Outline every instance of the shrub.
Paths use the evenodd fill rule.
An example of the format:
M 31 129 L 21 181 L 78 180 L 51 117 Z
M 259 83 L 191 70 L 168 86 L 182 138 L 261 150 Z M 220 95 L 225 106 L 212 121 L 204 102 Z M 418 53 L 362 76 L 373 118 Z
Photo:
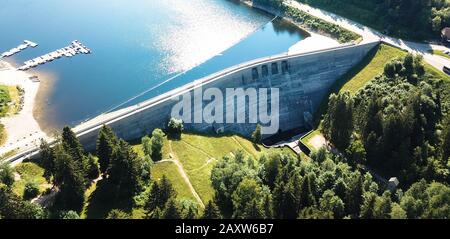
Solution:
M 38 185 L 34 182 L 27 182 L 24 189 L 24 193 L 23 197 L 26 201 L 27 200 L 34 198 L 38 196 L 40 191 Z
M 179 139 L 181 138 L 181 134 L 184 129 L 183 123 L 182 120 L 173 118 L 172 117 L 169 121 L 167 129 L 168 135 L 173 138 Z

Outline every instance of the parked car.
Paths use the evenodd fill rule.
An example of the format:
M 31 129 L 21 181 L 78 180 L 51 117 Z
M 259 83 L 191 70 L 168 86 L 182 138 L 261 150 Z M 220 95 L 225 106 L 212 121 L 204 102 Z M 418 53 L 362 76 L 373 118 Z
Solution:
M 446 66 L 445 67 L 444 65 L 443 70 L 446 74 L 450 75 L 450 68 Z

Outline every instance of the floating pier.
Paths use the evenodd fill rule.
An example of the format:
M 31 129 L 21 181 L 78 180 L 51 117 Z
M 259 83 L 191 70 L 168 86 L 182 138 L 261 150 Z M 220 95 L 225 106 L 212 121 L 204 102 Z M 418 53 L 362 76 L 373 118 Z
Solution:
M 38 46 L 38 44 L 28 40 L 24 40 L 24 43 L 16 47 L 11 49 L 8 51 L 1 54 L 0 58 L 2 58 L 9 57 L 21 52 L 22 51 L 30 47 L 34 48 Z
M 68 46 L 49 53 L 33 59 L 24 62 L 24 65 L 18 68 L 18 70 L 25 71 L 40 65 L 53 61 L 53 60 L 61 58 L 63 56 L 68 57 L 72 57 L 78 54 L 90 54 L 91 50 L 77 40 L 75 40 Z

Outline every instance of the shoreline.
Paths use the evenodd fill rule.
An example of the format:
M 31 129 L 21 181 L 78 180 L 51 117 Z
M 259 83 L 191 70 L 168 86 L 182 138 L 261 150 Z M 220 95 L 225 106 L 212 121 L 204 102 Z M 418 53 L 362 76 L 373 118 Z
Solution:
M 20 86 L 24 91 L 24 97 L 22 109 L 16 114 L 1 118 L 0 122 L 4 125 L 7 136 L 5 143 L 0 146 L 0 156 L 12 152 L 19 152 L 35 145 L 41 138 L 46 139 L 49 137 L 42 130 L 38 122 L 34 116 L 34 109 L 36 105 L 36 100 L 41 83 L 31 81 L 29 77 L 33 76 L 32 74 L 16 70 L 11 63 L 1 60 L 2 64 L 5 65 L 5 69 L 0 70 L 0 84 L 11 86 Z
M 240 0 L 240 2 L 252 8 L 260 10 L 272 15 L 276 16 L 294 25 L 307 34 L 308 36 L 291 46 L 288 50 L 287 54 L 294 54 L 323 49 L 327 48 L 340 46 L 343 45 L 333 38 L 313 31 L 311 29 L 307 29 L 302 26 L 289 17 L 283 16 L 273 10 L 266 7 L 253 4 L 253 1 L 249 0 Z

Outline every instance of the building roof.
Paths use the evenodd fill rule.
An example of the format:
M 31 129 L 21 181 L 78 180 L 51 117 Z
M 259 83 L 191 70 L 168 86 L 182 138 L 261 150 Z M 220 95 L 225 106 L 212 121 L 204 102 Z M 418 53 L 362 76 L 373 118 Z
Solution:
M 389 179 L 389 183 L 391 184 L 395 184 L 393 185 L 398 186 L 399 182 L 397 178 L 396 177 L 392 177 Z
M 445 38 L 450 39 L 450 27 L 445 27 L 447 28 L 443 28 L 441 32 L 443 37 L 447 37 Z

